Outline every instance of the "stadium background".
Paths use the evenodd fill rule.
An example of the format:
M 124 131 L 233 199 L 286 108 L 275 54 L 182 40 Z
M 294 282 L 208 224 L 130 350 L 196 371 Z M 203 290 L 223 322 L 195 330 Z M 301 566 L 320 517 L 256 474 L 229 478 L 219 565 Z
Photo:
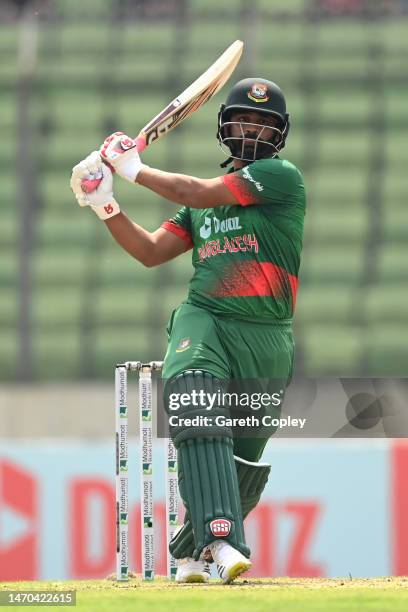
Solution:
M 224 2 L 191 0 L 50 0 L 5 2 L 0 4 L 0 174 L 2 219 L 0 225 L 0 578 L 100 576 L 114 563 L 109 554 L 113 533 L 108 532 L 113 462 L 112 366 L 123 359 L 160 359 L 165 347 L 164 327 L 172 309 L 184 298 L 191 269 L 189 254 L 156 269 L 145 269 L 122 251 L 89 211 L 78 208 L 69 189 L 69 169 L 116 129 L 133 134 L 200 73 L 237 37 L 245 41 L 245 54 L 232 80 L 252 74 L 278 81 L 286 94 L 292 125 L 284 155 L 304 171 L 308 196 L 305 240 L 296 318 L 297 375 L 405 377 L 408 359 L 407 208 L 408 2 L 401 0 L 261 0 Z M 263 509 L 269 527 L 279 507 L 286 519 L 275 527 L 281 539 L 272 552 L 280 560 L 288 538 L 297 548 L 296 564 L 265 562 L 258 572 L 316 575 L 408 573 L 408 529 L 402 517 L 408 510 L 402 475 L 408 462 L 403 442 L 330 443 L 280 442 L 269 446 L 274 469 Z M 146 164 L 205 177 L 217 176 L 223 156 L 215 140 L 216 116 L 225 91 L 164 140 L 145 153 Z M 115 190 L 122 207 L 136 221 L 152 231 L 177 209 L 148 192 L 117 182 Z M 314 530 L 304 531 L 300 543 L 294 536 L 307 519 Z M 342 525 L 344 564 L 340 544 L 331 536 Z M 288 525 L 300 504 L 303 523 Z M 68 542 L 77 540 L 80 550 L 71 550 Z M 76 554 L 90 563 L 76 566 Z M 82 543 L 89 528 L 89 549 Z M 71 527 L 82 531 L 71 540 Z M 267 532 L 272 547 L 276 534 Z M 310 521 L 320 513 L 322 523 Z M 311 461 L 311 449 L 320 456 Z

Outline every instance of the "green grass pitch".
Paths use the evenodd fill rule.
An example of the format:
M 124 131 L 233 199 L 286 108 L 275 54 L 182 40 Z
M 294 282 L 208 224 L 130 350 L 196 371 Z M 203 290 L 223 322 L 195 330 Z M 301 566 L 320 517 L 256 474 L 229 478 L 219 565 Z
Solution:
M 217 611 L 234 612 L 259 612 L 263 611 L 280 612 L 305 612 L 368 611 L 389 612 L 408 610 L 408 577 L 364 579 L 311 579 L 293 578 L 239 579 L 234 584 L 226 586 L 215 580 L 207 585 L 179 585 L 162 578 L 158 578 L 151 582 L 143 582 L 136 577 L 123 584 L 108 580 L 49 582 L 17 582 L 0 584 L 0 590 L 76 590 L 77 605 L 68 609 L 90 612 L 118 611 L 123 612 L 174 612 L 213 612 Z M 47 606 L 47 608 L 60 609 L 55 606 Z M 8 606 L 4 609 L 13 609 Z

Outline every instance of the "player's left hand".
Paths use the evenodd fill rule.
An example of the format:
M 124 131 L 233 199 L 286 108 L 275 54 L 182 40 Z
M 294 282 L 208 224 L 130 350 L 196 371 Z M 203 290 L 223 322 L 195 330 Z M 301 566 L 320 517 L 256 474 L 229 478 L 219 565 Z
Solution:
M 116 171 L 118 175 L 132 183 L 135 183 L 137 176 L 143 165 L 136 147 L 136 141 L 121 132 L 116 132 L 105 139 L 100 151 L 102 159 Z

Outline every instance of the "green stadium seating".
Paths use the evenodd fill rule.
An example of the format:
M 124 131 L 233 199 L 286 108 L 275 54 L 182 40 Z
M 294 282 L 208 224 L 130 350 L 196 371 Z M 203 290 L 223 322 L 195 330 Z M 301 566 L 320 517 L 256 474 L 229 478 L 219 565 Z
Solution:
M 12 173 L 1 167 L 0 169 L 0 178 L 2 190 L 2 198 L 4 205 L 2 208 L 2 216 L 17 216 L 19 212 L 16 202 L 17 198 L 17 192 L 18 188 L 17 179 L 14 168 Z
M 106 114 L 106 109 L 104 103 L 104 97 L 101 95 L 97 96 L 97 85 L 96 83 L 94 91 L 78 91 L 74 90 L 71 94 L 57 90 L 51 92 L 49 102 L 51 106 L 51 111 L 50 118 L 55 123 L 56 132 L 47 141 L 52 142 L 54 147 L 60 146 L 63 149 L 67 139 L 76 137 L 77 147 L 78 152 L 78 138 L 76 130 L 81 127 L 87 140 L 100 134 Z
M 19 264 L 18 253 L 14 250 L 8 249 L 0 252 L 0 258 L 1 262 L 0 269 L 0 283 L 1 291 L 11 289 L 16 290 L 19 272 Z
M 327 52 L 314 57 L 314 68 L 316 77 L 323 80 L 334 76 L 338 79 L 357 80 L 366 78 L 371 63 L 371 59 L 368 52 L 350 54 L 342 53 L 331 54 Z M 338 101 L 334 108 L 341 112 L 340 107 L 340 96 L 338 96 Z M 342 96 L 342 99 L 347 109 L 348 103 L 347 96 Z M 352 106 L 349 106 L 350 112 L 348 117 L 353 118 L 353 111 Z M 332 91 L 333 92 L 339 88 L 335 86 Z
M 365 210 L 356 203 L 356 208 L 343 206 L 339 204 L 338 208 L 333 206 L 331 207 L 307 210 L 305 222 L 305 233 L 308 243 L 313 242 L 318 245 L 324 243 L 328 245 L 327 251 L 330 258 L 334 260 L 339 256 L 338 265 L 341 265 L 341 259 L 340 253 L 342 244 L 345 252 L 345 245 L 355 245 L 353 252 L 357 255 L 362 255 L 364 248 L 364 241 L 367 236 L 369 227 L 369 220 Z M 335 242 L 338 246 L 335 256 L 331 255 Z M 344 256 L 349 257 L 347 253 Z
M 397 19 L 384 20 L 381 24 L 382 28 L 382 37 L 384 48 L 390 52 L 391 51 L 397 52 L 398 55 L 408 50 L 407 38 L 403 35 L 406 30 L 406 24 L 405 20 L 396 18 Z
M 116 324 L 112 327 L 105 326 L 99 329 L 93 346 L 95 374 L 97 377 L 112 380 L 115 364 L 130 360 L 159 360 L 164 356 L 165 344 L 165 336 L 164 329 L 148 331 L 145 326 L 141 327 L 127 323 L 126 325 L 122 324 Z
M 341 189 L 333 187 L 339 182 L 339 168 L 330 168 L 318 173 L 312 185 L 308 186 L 306 180 L 306 187 L 312 201 L 318 200 L 325 209 L 334 208 L 339 209 L 340 204 L 343 210 L 348 208 L 359 209 L 366 200 L 366 196 L 367 187 L 366 183 L 367 177 L 357 168 L 352 172 L 347 172 L 347 178 L 341 177 Z M 338 147 L 341 147 L 341 139 L 339 139 Z
M 310 9 L 310 4 L 309 0 L 291 0 L 291 2 L 285 4 L 284 11 L 285 9 L 285 14 L 289 14 L 296 19 L 297 17 L 301 17 L 304 11 Z M 257 0 L 257 6 L 260 11 L 266 12 L 273 16 L 276 9 L 268 0 Z
M 397 205 L 406 207 L 406 182 L 405 169 L 398 168 L 397 172 L 391 171 L 384 176 L 384 205 L 385 211 L 389 205 L 392 207 Z
M 405 201 L 401 197 L 401 201 L 390 202 L 389 205 L 385 204 L 382 214 L 383 216 L 383 223 L 382 227 L 383 229 L 384 239 L 388 241 L 401 242 L 401 244 L 406 243 L 408 230 L 408 208 Z
M 358 20 L 343 20 L 334 20 L 329 23 L 329 27 L 316 27 L 316 44 L 327 53 L 331 49 L 341 49 L 340 59 L 346 53 L 348 48 L 352 48 L 354 54 L 357 49 L 363 54 L 369 54 L 370 47 L 368 45 L 372 39 L 376 40 L 377 31 L 370 27 L 370 24 L 364 22 L 364 27 L 361 27 L 361 22 Z
M 336 376 L 358 376 L 361 372 L 361 360 L 363 352 L 362 341 L 364 337 L 364 329 L 345 324 L 341 326 L 335 324 L 327 325 L 312 324 L 302 329 L 301 339 L 305 355 L 305 373 L 309 376 L 318 376 L 322 374 Z
M 379 252 L 378 261 L 378 277 L 379 287 L 382 287 L 384 291 L 388 291 L 388 285 L 397 283 L 401 288 L 406 285 L 408 278 L 408 273 L 406 257 L 406 242 L 405 245 L 384 245 Z
M 38 217 L 35 229 L 36 241 L 37 246 L 45 250 L 52 248 L 58 251 L 61 247 L 70 248 L 79 248 L 86 251 L 89 244 L 92 244 L 95 239 L 96 229 L 94 216 L 89 210 L 82 211 L 79 207 L 75 208 L 75 201 L 71 193 L 71 209 L 67 201 L 65 214 L 50 214 L 50 211 L 46 211 Z
M 0 323 L 1 335 L 3 330 L 7 330 L 10 326 L 16 326 L 18 322 L 19 312 L 19 303 L 18 294 L 15 288 L 4 289 L 5 283 L 1 282 L 2 287 L 0 303 Z
M 405 375 L 407 360 L 406 312 L 408 272 L 406 253 L 408 231 L 406 172 L 408 161 L 406 109 L 408 98 L 405 64 L 408 48 L 405 20 L 392 17 L 382 20 L 312 19 L 310 0 L 293 0 L 285 3 L 257 0 L 248 19 L 243 6 L 236 11 L 216 0 L 188 0 L 184 19 L 142 17 L 143 7 L 111 0 L 54 0 L 38 17 L 38 58 L 28 99 L 40 199 L 39 209 L 33 212 L 33 241 L 30 254 L 33 377 L 39 381 L 111 379 L 114 364 L 125 359 L 156 359 L 164 356 L 166 339 L 165 325 L 173 309 L 187 297 L 187 286 L 193 272 L 190 252 L 159 268 L 148 269 L 125 253 L 91 211 L 79 209 L 68 184 L 72 166 L 100 145 L 110 129 L 134 134 L 195 78 L 200 75 L 235 38 L 246 40 L 246 51 L 230 82 L 256 72 L 282 84 L 293 124 L 283 156 L 297 164 L 304 174 L 308 201 L 296 320 L 296 339 L 307 376 Z M 19 344 L 19 253 L 22 209 L 20 183 L 15 174 L 18 144 L 21 23 L 0 24 L 0 129 L 8 145 L 0 150 L 0 178 L 3 207 L 0 228 L 0 380 L 16 379 Z M 169 136 L 146 150 L 142 160 L 153 167 L 205 177 L 219 176 L 224 155 L 215 138 L 218 109 L 227 92 L 227 87 Z M 152 232 L 180 208 L 144 189 L 114 178 L 115 194 L 123 210 L 136 222 Z M 376 202 L 369 202 L 375 177 Z M 128 10 L 130 15 L 115 22 L 115 16 Z
M 385 91 L 385 109 L 387 114 L 388 124 L 406 120 L 406 114 L 405 110 L 406 104 L 406 84 L 402 87 L 400 86 L 394 87 Z M 389 57 L 387 62 L 388 66 L 393 66 L 396 61 L 400 66 L 403 61 L 403 56 L 397 53 L 397 55 Z M 392 140 L 393 144 L 394 140 Z
M 44 287 L 40 286 L 33 291 L 32 298 L 32 322 L 35 329 L 39 331 L 42 330 L 46 333 L 54 328 L 57 332 L 62 331 L 68 332 L 70 330 L 75 334 L 79 328 L 81 317 L 87 306 L 93 313 L 93 298 L 90 300 L 91 304 L 87 304 L 84 288 L 80 286 L 74 287 L 70 287 L 66 290 L 61 289 L 57 292 L 54 287 Z
M 332 284 L 337 285 L 342 282 L 345 287 L 355 287 L 359 285 L 363 279 L 364 275 L 364 269 L 363 248 L 359 245 L 355 247 L 348 246 L 347 250 L 343 247 L 331 248 L 328 247 L 305 251 L 301 265 L 300 272 L 301 282 L 307 284 L 324 286 Z
M 383 286 L 374 286 L 370 288 L 364 293 L 361 301 L 365 312 L 365 318 L 368 324 L 372 324 L 376 323 L 382 326 L 392 323 L 395 324 L 400 323 L 402 329 L 408 326 L 408 311 L 407 307 L 408 299 L 408 285 L 402 283 L 399 285 L 391 285 L 386 288 Z
M 0 244 L 2 249 L 9 248 L 12 252 L 15 246 L 18 242 L 18 236 L 19 232 L 17 215 L 15 211 L 10 214 L 5 214 L 0 224 Z M 1 268 L 4 264 L 4 259 L 8 259 L 7 258 L 9 254 L 7 251 L 2 258 L 0 254 L 1 259 L 0 274 L 0 279 L 2 275 L 2 271 Z M 13 260 L 16 256 L 16 253 L 12 253 Z
M 56 249 L 40 249 L 32 255 L 32 270 L 34 286 L 40 288 L 53 287 L 57 294 L 62 288 L 75 287 L 82 287 L 85 289 L 87 285 L 93 278 L 93 264 L 98 262 L 98 256 L 92 250 L 87 254 L 84 250 L 78 251 L 70 250 Z
M 17 93 L 16 89 L 12 88 L 8 90 L 0 90 L 0 129 L 7 131 L 14 131 L 17 121 L 17 101 L 18 103 Z M 8 143 L 11 144 L 13 148 L 13 143 Z
M 152 277 L 153 276 L 150 270 L 123 250 L 115 241 L 102 251 L 99 267 L 99 274 L 102 285 L 106 287 L 127 287 L 150 286 Z
M 194 269 L 192 263 L 192 250 L 189 250 L 179 257 L 163 266 L 163 276 L 169 275 L 169 276 L 178 288 L 187 288 L 187 284 L 193 275 Z
M 388 137 L 384 143 L 383 148 L 385 156 L 385 161 L 387 165 L 387 170 L 392 168 L 396 174 L 398 172 L 403 176 L 408 163 L 408 151 L 406 145 L 406 130 L 399 128 L 387 131 Z M 400 89 L 399 94 L 400 98 L 405 107 L 408 96 L 408 86 L 406 90 Z M 393 183 L 391 182 L 388 189 L 392 191 Z M 389 172 L 387 172 L 383 178 L 387 178 Z M 388 202 L 388 197 L 386 195 L 385 202 Z
M 342 133 L 332 128 L 328 128 L 320 135 L 315 154 L 319 155 L 319 162 L 325 169 L 317 179 L 318 185 L 324 188 L 328 187 L 328 192 L 333 192 L 333 185 L 337 183 L 342 174 L 344 179 L 341 192 L 345 191 L 345 195 L 353 189 L 363 197 L 367 179 L 362 167 L 362 163 L 368 164 L 372 141 L 371 134 L 367 131 L 360 130 L 357 138 L 354 133 L 349 131 Z M 326 170 L 326 166 L 330 166 L 331 170 Z M 332 182 L 334 176 L 336 183 Z
M 18 49 L 18 34 L 19 28 L 18 24 L 10 22 L 12 23 L 7 23 L 0 24 L 0 51 L 3 57 L 16 56 Z
M 129 325 L 133 324 L 142 323 L 148 318 L 149 311 L 149 307 L 146 299 L 147 289 L 144 291 L 135 285 L 131 285 L 126 288 L 122 287 L 114 288 L 115 287 L 105 288 L 94 292 L 94 296 L 93 311 L 95 324 L 99 325 L 102 331 L 107 326 L 121 325 L 125 324 Z
M 85 3 L 81 0 L 71 0 L 68 6 L 64 0 L 54 0 L 56 9 L 61 17 L 64 17 L 64 23 L 68 23 L 72 21 L 74 25 L 79 29 L 84 26 L 83 19 L 85 17 L 94 17 L 94 19 L 107 19 L 111 16 L 111 12 L 113 5 L 111 0 L 105 0 L 101 3 L 100 0 L 90 0 Z
M 17 381 L 18 355 L 19 355 L 19 336 L 17 328 L 10 328 L 4 329 L 0 326 L 0 335 L 1 339 L 0 346 L 0 364 L 1 380 L 9 383 Z
M 42 329 L 38 329 L 32 334 L 33 370 L 33 376 L 35 380 L 61 381 L 81 378 L 81 354 L 83 350 L 84 337 L 81 337 L 79 328 L 73 330 L 72 328 L 55 330 L 51 328 L 46 330 Z
M 397 324 L 390 321 L 388 324 L 384 323 L 380 326 L 377 324 L 373 325 L 367 332 L 365 340 L 366 344 L 366 369 L 372 376 L 385 377 L 406 377 L 408 373 L 408 340 L 407 325 Z
M 310 323 L 326 323 L 347 325 L 352 319 L 354 314 L 354 309 L 358 310 L 359 306 L 356 290 L 346 285 L 338 285 L 327 287 L 320 285 L 302 287 L 302 278 L 301 281 L 296 308 L 296 322 L 306 326 Z
M 92 151 L 97 149 L 103 142 L 103 131 L 85 130 L 79 119 L 78 125 L 81 129 L 81 133 L 80 144 L 78 141 L 78 135 L 71 127 L 70 134 L 60 133 L 56 133 L 47 139 L 47 146 L 44 156 L 44 160 L 46 164 L 50 163 L 60 171 L 59 173 L 53 173 L 46 177 L 44 187 L 46 190 L 46 197 L 50 197 L 61 198 L 60 192 L 62 191 L 65 198 L 67 193 L 71 193 L 69 186 L 69 181 L 72 167 L 80 161 Z M 85 132 L 84 136 L 81 135 Z
M 156 21 L 157 22 L 145 22 L 142 24 L 121 24 L 121 33 L 120 40 L 125 57 L 127 56 L 132 57 L 143 55 L 150 55 L 152 63 L 158 63 L 162 61 L 168 65 L 168 61 L 174 46 L 174 27 L 172 23 Z M 129 75 L 133 78 L 135 70 Z M 154 39 L 154 45 L 151 44 Z
M 167 323 L 174 309 L 176 309 L 182 302 L 186 301 L 188 294 L 188 289 L 187 285 L 177 285 L 174 287 L 170 287 L 161 298 L 162 312 L 164 321 Z

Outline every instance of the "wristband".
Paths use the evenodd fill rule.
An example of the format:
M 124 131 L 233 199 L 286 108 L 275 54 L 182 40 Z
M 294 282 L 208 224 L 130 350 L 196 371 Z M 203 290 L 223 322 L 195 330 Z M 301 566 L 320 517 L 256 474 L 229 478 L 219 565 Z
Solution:
M 91 206 L 92 209 L 101 220 L 106 220 L 111 218 L 119 213 L 120 213 L 120 208 L 118 203 L 113 198 L 110 202 L 103 205 L 95 206 Z
M 138 184 L 137 178 L 141 170 L 143 170 L 147 168 L 150 168 L 150 166 L 146 164 L 142 163 L 138 169 L 138 170 L 134 179 L 134 184 Z
M 141 163 L 139 167 L 137 168 L 136 172 L 131 175 L 126 173 L 126 172 L 119 168 L 119 167 L 115 168 L 116 173 L 122 178 L 126 180 L 132 184 L 137 184 L 137 178 L 141 170 L 145 168 L 149 168 L 149 166 Z

